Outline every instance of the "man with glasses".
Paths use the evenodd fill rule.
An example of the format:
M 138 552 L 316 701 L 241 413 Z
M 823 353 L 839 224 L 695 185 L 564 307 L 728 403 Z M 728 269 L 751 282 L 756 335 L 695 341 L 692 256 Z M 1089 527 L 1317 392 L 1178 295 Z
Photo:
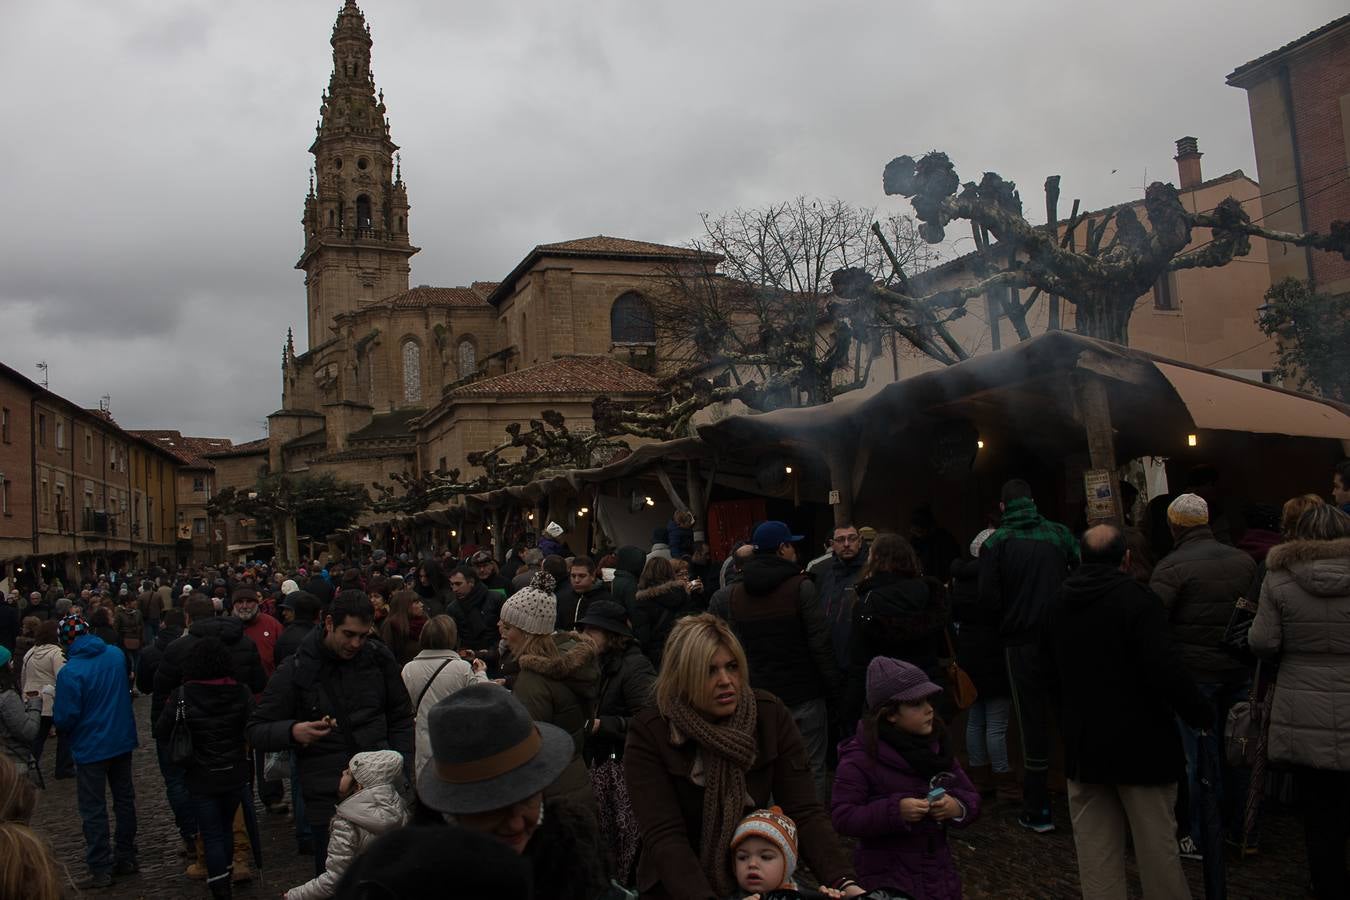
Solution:
M 832 651 L 841 672 L 848 668 L 848 646 L 855 595 L 853 589 L 859 579 L 866 557 L 863 540 L 857 528 L 851 524 L 842 524 L 835 527 L 831 542 L 833 555 L 813 571 L 816 578 L 820 605 L 830 630 Z

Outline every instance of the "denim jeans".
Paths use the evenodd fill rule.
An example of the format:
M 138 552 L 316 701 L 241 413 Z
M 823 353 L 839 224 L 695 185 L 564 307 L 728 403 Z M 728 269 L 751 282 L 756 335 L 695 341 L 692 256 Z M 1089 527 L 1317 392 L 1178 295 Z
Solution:
M 208 876 L 208 884 L 221 878 L 229 878 L 233 857 L 233 825 L 236 811 L 242 802 L 251 802 L 250 786 L 246 783 L 233 790 L 218 794 L 192 795 L 192 803 L 201 831 Z
M 312 839 L 312 830 L 305 816 L 303 795 L 300 786 L 297 757 L 294 751 L 290 751 L 290 788 L 293 814 L 297 844 L 301 845 Z
M 1236 703 L 1247 698 L 1251 683 L 1231 684 L 1196 684 L 1200 691 L 1214 706 L 1215 718 L 1207 735 L 1203 736 L 1178 718 L 1178 725 L 1186 761 L 1189 830 L 1191 838 L 1199 841 L 1202 804 L 1197 769 L 1199 742 L 1203 739 L 1220 763 L 1220 776 L 1215 788 L 1225 834 L 1231 838 L 1240 839 L 1243 827 L 1244 809 L 1251 770 L 1229 768 L 1221 742 L 1229 710 Z
M 1007 745 L 1007 733 L 1012 707 L 1012 699 L 1008 697 L 979 698 L 968 710 L 966 733 L 966 743 L 969 756 L 969 763 L 971 767 L 991 765 L 994 773 L 1006 773 L 1010 770 Z
M 156 740 L 156 749 L 158 766 L 165 784 L 166 797 L 173 813 L 176 826 L 183 840 L 194 840 L 198 830 L 196 810 L 185 783 L 185 770 L 170 760 L 167 742 Z
M 56 760 L 54 773 L 58 777 L 67 777 L 74 774 L 74 763 L 71 755 L 68 741 L 58 731 L 56 743 Z M 52 732 L 53 720 L 51 716 L 41 716 L 39 729 L 31 747 L 34 758 L 40 766 L 43 752 L 48 738 Z
M 826 759 L 828 739 L 828 713 L 825 699 L 814 699 L 788 709 L 800 733 L 806 757 L 811 769 L 820 802 L 828 807 L 830 796 Z
M 91 874 L 110 873 L 115 863 L 135 863 L 137 854 L 135 841 L 137 828 L 131 752 L 109 759 L 78 765 L 76 770 L 78 810 L 82 820 L 86 849 L 85 860 Z M 116 822 L 115 853 L 109 842 L 109 828 L 105 788 L 111 788 Z
M 1048 697 L 1037 674 L 1039 647 L 1034 643 L 1005 647 L 1005 657 L 1012 694 L 1013 705 L 1018 724 L 1023 753 L 1023 810 L 1029 817 L 1042 818 L 1049 816 L 1050 806 L 1048 790 L 1049 732 Z

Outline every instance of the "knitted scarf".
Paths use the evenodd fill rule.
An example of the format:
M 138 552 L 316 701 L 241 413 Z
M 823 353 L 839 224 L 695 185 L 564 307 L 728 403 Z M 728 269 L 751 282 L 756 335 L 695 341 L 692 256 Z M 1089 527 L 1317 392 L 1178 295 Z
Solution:
M 719 896 L 730 896 L 738 888 L 732 879 L 727 859 L 728 849 L 735 829 L 743 817 L 746 793 L 746 772 L 754 762 L 757 750 L 756 731 L 757 705 L 749 691 L 744 691 L 732 716 L 720 723 L 714 723 L 705 718 L 684 699 L 679 700 L 670 711 L 670 721 L 680 733 L 697 744 L 702 755 L 704 770 L 704 791 L 699 859 L 704 873 Z
M 945 727 L 935 719 L 933 733 L 927 736 L 919 736 L 904 731 L 884 720 L 877 722 L 877 734 L 881 741 L 889 745 L 901 755 L 917 775 L 925 779 L 930 779 L 937 775 L 952 771 L 953 759 Z

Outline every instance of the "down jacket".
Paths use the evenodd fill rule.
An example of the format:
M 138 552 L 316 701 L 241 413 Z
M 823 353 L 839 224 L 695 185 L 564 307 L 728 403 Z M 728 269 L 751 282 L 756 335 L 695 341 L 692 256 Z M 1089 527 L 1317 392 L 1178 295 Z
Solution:
M 1279 675 L 1275 685 L 1269 732 L 1268 754 L 1270 760 L 1341 772 L 1350 771 L 1350 538 L 1331 541 L 1291 541 L 1271 549 L 1266 559 L 1268 570 L 1261 592 L 1258 611 L 1249 633 L 1249 645 L 1258 656 L 1280 655 Z
M 1218 542 L 1208 526 L 1197 526 L 1186 530 L 1178 537 L 1175 548 L 1154 569 L 1149 586 L 1167 609 L 1173 637 L 1188 669 L 1197 683 L 1242 683 L 1248 679 L 1248 669 L 1219 647 L 1237 600 L 1249 592 L 1258 564 L 1246 553 Z
M 564 799 L 576 806 L 594 810 L 595 804 L 582 755 L 586 731 L 596 699 L 600 675 L 594 645 L 574 632 L 562 632 L 551 636 L 561 654 L 557 656 L 524 655 L 503 667 L 508 672 L 519 666 L 512 690 L 535 721 L 544 722 L 560 727 L 572 735 L 576 752 L 568 767 L 550 789 L 545 792 L 546 799 Z
M 0 751 L 11 757 L 20 772 L 26 772 L 32 758 L 31 745 L 37 734 L 40 722 L 41 706 L 36 698 L 26 701 L 14 690 L 0 691 Z
M 330 827 L 326 870 L 313 879 L 286 892 L 284 900 L 319 900 L 333 896 L 342 877 L 356 858 L 379 836 L 407 825 L 410 818 L 407 807 L 391 784 L 377 784 L 359 791 L 337 805 Z
M 42 698 L 42 716 L 51 716 L 54 704 L 54 694 L 41 694 L 42 689 L 48 685 L 55 686 L 59 672 L 65 664 L 65 655 L 57 644 L 41 644 L 33 647 L 23 659 L 23 677 L 22 690 L 24 694 L 39 693 Z
M 192 622 L 186 633 L 167 646 L 154 676 L 152 710 L 159 711 L 167 701 L 168 697 L 182 682 L 182 664 L 192 653 L 198 641 L 210 637 L 220 640 L 229 650 L 233 666 L 233 679 L 249 688 L 256 695 L 262 692 L 268 682 L 257 647 L 245 633 L 244 622 L 232 616 L 218 616 Z
M 193 760 L 185 767 L 185 781 L 190 794 L 202 796 L 235 791 L 250 780 L 251 762 L 245 748 L 244 731 L 253 702 L 251 691 L 231 678 L 206 681 L 189 681 L 180 686 L 160 712 L 153 726 L 153 734 L 159 741 L 168 741 L 173 731 L 180 695 L 183 701 L 185 722 L 193 741 Z
M 273 677 L 249 720 L 246 737 L 255 748 L 267 751 L 295 750 L 307 821 L 314 827 L 325 828 L 335 809 L 340 778 L 351 757 L 361 751 L 392 749 L 404 754 L 405 770 L 413 755 L 415 726 L 410 701 L 395 658 L 383 644 L 368 640 L 353 659 L 343 661 L 323 643 L 324 632 L 316 627 Z M 305 746 L 296 744 L 290 731 L 296 722 L 317 720 L 331 715 L 338 724 L 323 737 Z
M 832 795 L 831 816 L 836 832 L 860 839 L 854 855 L 857 881 L 868 889 L 891 888 L 902 890 L 917 900 L 960 900 L 961 886 L 946 834 L 947 827 L 966 828 L 979 816 L 980 796 L 955 758 L 946 790 L 965 807 L 965 815 L 946 824 L 927 817 L 915 823 L 904 822 L 900 813 L 900 799 L 926 797 L 930 789 L 929 781 L 916 773 L 898 750 L 883 741 L 877 741 L 877 757 L 867 755 L 860 728 L 858 734 L 839 744 L 839 763 Z

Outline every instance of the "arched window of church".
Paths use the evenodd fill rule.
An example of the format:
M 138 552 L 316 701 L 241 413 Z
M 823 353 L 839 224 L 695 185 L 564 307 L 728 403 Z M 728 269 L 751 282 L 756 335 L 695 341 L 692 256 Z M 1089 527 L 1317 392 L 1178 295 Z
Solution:
M 371 208 L 371 203 L 368 195 L 362 194 L 357 197 L 357 218 L 356 227 L 362 229 L 368 229 L 372 227 Z
M 328 227 L 332 227 L 334 224 L 334 212 L 330 209 L 327 215 L 327 223 Z
M 458 347 L 458 373 L 461 378 L 467 377 L 475 373 L 477 369 L 476 350 L 474 343 L 467 338 L 460 341 Z
M 614 303 L 611 310 L 611 342 L 615 344 L 653 344 L 657 341 L 653 311 L 650 304 L 640 293 L 630 291 L 620 296 Z
M 396 232 L 401 234 L 404 231 L 403 218 L 404 217 L 400 216 L 396 218 Z
M 416 341 L 409 339 L 402 344 L 404 401 L 411 404 L 420 402 L 422 398 L 422 391 L 420 363 L 420 347 Z

